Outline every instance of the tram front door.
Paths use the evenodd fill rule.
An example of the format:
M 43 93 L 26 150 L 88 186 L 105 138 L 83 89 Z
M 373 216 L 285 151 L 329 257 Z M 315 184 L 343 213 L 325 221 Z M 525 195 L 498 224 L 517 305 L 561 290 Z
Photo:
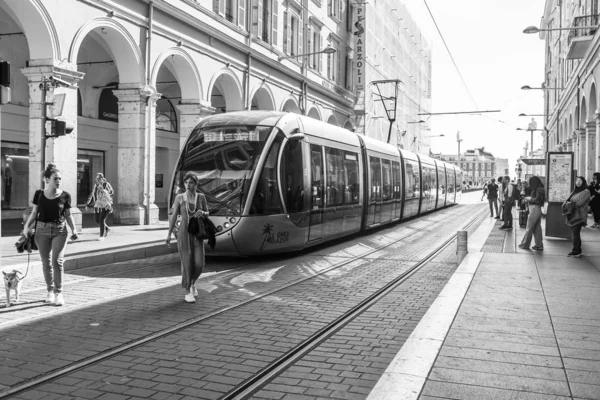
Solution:
M 309 241 L 318 240 L 322 238 L 323 225 L 324 193 L 324 185 L 323 152 L 321 146 L 311 145 L 310 147 L 311 169 L 311 193 L 310 216 Z

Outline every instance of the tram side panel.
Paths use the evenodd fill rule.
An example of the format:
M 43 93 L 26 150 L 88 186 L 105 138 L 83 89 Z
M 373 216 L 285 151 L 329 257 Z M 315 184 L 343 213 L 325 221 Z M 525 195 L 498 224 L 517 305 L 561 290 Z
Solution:
M 412 217 L 418 214 L 420 197 L 420 171 L 419 164 L 417 160 L 407 158 L 403 155 L 405 191 L 405 196 L 403 217 L 404 219 Z

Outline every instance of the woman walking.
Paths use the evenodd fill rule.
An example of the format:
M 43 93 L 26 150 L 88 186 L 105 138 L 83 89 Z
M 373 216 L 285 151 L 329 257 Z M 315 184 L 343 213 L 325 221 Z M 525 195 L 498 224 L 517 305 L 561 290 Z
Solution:
M 590 203 L 593 215 L 594 223 L 591 227 L 600 229 L 600 173 L 594 172 L 592 182 L 590 183 L 589 188 L 591 199 Z
M 76 240 L 78 236 L 70 210 L 71 206 L 71 197 L 69 193 L 60 189 L 62 179 L 61 174 L 54 164 L 49 164 L 43 173 L 46 183 L 46 188 L 35 192 L 33 200 L 33 207 L 32 212 L 24 226 L 24 235 L 28 235 L 35 220 L 35 242 L 38 247 L 43 266 L 43 271 L 48 293 L 45 303 L 53 303 L 57 306 L 62 306 L 64 302 L 62 291 L 62 284 L 64 272 L 63 264 L 68 235 L 66 225 L 68 224 L 72 232 L 71 240 Z
M 576 178 L 575 188 L 562 206 L 567 209 L 567 219 L 566 223 L 571 229 L 572 233 L 573 247 L 572 251 L 567 255 L 570 257 L 580 257 L 582 252 L 581 245 L 581 238 L 580 234 L 582 227 L 587 225 L 587 215 L 586 208 L 590 199 L 590 195 L 585 178 L 581 176 Z
M 107 215 L 112 212 L 112 198 L 114 191 L 112 187 L 104 177 L 103 173 L 98 173 L 96 176 L 94 188 L 88 198 L 86 205 L 86 209 L 90 206 L 94 206 L 94 212 L 95 222 L 99 224 L 100 228 L 100 234 L 97 240 L 102 241 L 107 237 L 110 229 L 106 223 Z
M 178 251 L 181 259 L 182 285 L 186 292 L 185 301 L 189 303 L 195 303 L 195 298 L 198 294 L 195 285 L 196 281 L 202 273 L 205 263 L 204 241 L 199 239 L 188 233 L 188 225 L 191 218 L 197 218 L 209 215 L 207 202 L 204 195 L 196 191 L 198 181 L 196 176 L 192 171 L 185 174 L 183 181 L 186 192 L 176 195 L 172 209 L 172 213 L 169 223 L 169 229 L 166 244 L 170 245 L 171 237 L 175 224 L 179 215 L 181 215 L 181 222 L 177 234 Z
M 529 182 L 527 186 L 527 196 L 524 197 L 524 201 L 528 203 L 529 216 L 527 222 L 526 231 L 519 248 L 524 249 L 529 249 L 533 237 L 535 241 L 535 245 L 531 248 L 534 250 L 543 251 L 543 247 L 541 221 L 542 217 L 541 207 L 543 206 L 545 199 L 545 189 L 541 180 L 538 176 L 533 176 L 529 178 Z

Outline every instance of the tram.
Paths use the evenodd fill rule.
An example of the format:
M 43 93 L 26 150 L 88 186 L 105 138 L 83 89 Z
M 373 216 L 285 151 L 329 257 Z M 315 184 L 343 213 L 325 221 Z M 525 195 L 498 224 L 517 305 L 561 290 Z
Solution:
M 169 211 L 176 195 L 184 191 L 183 177 L 189 171 L 196 173 L 199 179 L 197 190 L 206 195 L 211 219 L 217 228 L 216 247 L 206 254 L 244 256 L 295 251 L 345 236 L 420 215 L 458 203 L 461 192 L 462 172 L 456 166 L 399 149 L 383 142 L 299 114 L 271 111 L 242 111 L 215 115 L 202 120 L 192 132 L 182 150 L 173 174 L 169 199 Z

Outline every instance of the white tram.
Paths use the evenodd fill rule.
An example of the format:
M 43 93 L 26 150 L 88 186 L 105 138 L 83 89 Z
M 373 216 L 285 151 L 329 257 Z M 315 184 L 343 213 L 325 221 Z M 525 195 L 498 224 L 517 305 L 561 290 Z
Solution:
M 177 193 L 183 192 L 183 176 L 189 171 L 195 172 L 199 179 L 198 189 L 207 197 L 211 218 L 218 230 L 215 250 L 208 254 L 223 255 L 251 255 L 285 252 L 306 248 L 326 241 L 419 215 L 454 204 L 460 199 L 462 171 L 453 165 L 398 149 L 393 146 L 305 116 L 275 111 L 243 111 L 220 114 L 202 120 L 191 133 L 182 151 L 173 175 L 169 209 Z

